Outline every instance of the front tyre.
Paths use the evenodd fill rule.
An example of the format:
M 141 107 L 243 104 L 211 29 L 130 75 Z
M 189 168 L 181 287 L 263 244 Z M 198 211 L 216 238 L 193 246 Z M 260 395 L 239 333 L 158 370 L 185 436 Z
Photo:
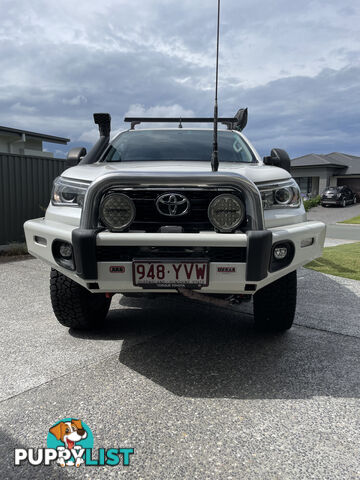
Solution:
M 254 314 L 255 326 L 259 329 L 263 330 L 280 332 L 290 329 L 293 323 L 296 309 L 297 287 L 297 273 L 294 271 L 266 286 L 254 294 Z
M 58 321 L 64 326 L 76 329 L 85 329 L 90 328 L 104 320 L 109 310 L 111 299 L 102 294 L 97 294 L 89 292 L 88 290 L 56 270 L 51 268 L 50 283 L 50 293 L 51 301 L 54 313 Z

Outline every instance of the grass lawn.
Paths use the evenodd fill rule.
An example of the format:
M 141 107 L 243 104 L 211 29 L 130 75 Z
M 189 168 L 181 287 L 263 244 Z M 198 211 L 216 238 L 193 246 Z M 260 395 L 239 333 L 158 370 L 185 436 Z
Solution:
M 360 224 L 360 215 L 355 217 L 354 217 L 350 219 L 346 220 L 342 222 L 339 223 L 352 224 Z
M 324 248 L 323 252 L 323 256 L 305 265 L 306 268 L 309 268 L 319 272 L 333 275 L 358 280 L 360 280 L 360 243 L 355 243 L 351 244 L 347 244 L 331 247 Z

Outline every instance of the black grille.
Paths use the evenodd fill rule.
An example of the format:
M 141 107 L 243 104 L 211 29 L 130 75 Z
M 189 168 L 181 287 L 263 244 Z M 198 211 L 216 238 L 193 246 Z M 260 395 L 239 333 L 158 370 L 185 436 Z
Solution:
M 207 259 L 211 262 L 231 262 L 242 263 L 246 262 L 246 247 L 154 247 L 148 246 L 144 247 L 126 246 L 98 246 L 96 251 L 97 253 L 97 261 L 111 261 L 116 262 L 127 261 L 131 261 L 136 258 L 151 259 L 201 259 Z
M 128 190 L 130 191 L 120 190 L 133 199 L 136 209 L 136 216 L 134 221 L 131 225 L 131 230 L 142 230 L 146 232 L 158 232 L 161 226 L 181 226 L 184 233 L 197 233 L 203 230 L 215 230 L 208 218 L 208 207 L 212 199 L 226 190 L 182 189 L 172 189 L 160 190 L 154 189 L 146 190 L 140 189 Z M 189 212 L 182 216 L 167 216 L 159 213 L 156 206 L 156 201 L 160 195 L 166 193 L 177 193 L 186 196 L 190 203 L 190 207 Z M 235 191 L 231 191 L 231 193 L 241 197 L 239 193 Z

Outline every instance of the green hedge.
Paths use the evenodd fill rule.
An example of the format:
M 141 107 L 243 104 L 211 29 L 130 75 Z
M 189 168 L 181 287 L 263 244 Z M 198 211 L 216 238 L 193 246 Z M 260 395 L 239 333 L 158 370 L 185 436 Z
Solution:
M 308 211 L 312 208 L 320 204 L 321 198 L 321 196 L 319 195 L 315 197 L 304 201 L 304 206 L 306 211 Z

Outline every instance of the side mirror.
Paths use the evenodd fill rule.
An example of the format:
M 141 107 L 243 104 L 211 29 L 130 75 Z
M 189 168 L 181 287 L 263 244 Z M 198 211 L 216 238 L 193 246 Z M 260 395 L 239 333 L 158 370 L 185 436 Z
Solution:
M 290 158 L 288 154 L 285 150 L 277 148 L 275 148 L 271 150 L 271 155 L 263 158 L 264 164 L 267 165 L 278 166 L 276 167 L 282 168 L 289 172 L 290 172 L 290 168 L 291 164 L 290 162 Z
M 234 128 L 236 130 L 241 131 L 246 127 L 248 119 L 248 108 L 244 108 L 246 109 L 241 109 L 236 113 L 235 118 L 237 118 L 237 122 Z
M 78 164 L 83 157 L 87 154 L 87 152 L 86 148 L 82 147 L 78 147 L 71 149 L 68 153 L 66 161 L 68 167 L 74 166 Z

